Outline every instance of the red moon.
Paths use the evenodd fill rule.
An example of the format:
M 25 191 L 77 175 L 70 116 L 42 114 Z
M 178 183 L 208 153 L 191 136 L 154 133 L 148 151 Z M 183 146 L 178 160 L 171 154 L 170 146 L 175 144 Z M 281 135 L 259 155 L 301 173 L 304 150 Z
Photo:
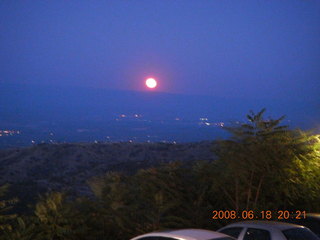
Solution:
M 145 83 L 147 87 L 152 89 L 156 87 L 157 85 L 157 81 L 153 78 L 149 78 L 147 79 L 146 79 Z

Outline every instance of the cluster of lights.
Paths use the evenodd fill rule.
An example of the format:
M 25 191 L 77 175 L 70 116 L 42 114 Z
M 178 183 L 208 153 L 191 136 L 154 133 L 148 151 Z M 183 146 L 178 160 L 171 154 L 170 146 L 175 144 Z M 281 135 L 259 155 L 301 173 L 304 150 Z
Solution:
M 121 118 L 132 117 L 136 118 L 140 118 L 143 116 L 140 114 L 134 114 L 131 116 L 124 114 L 120 114 L 119 117 Z
M 224 122 L 220 122 L 214 123 L 209 122 L 208 123 L 209 119 L 205 117 L 199 118 L 200 121 L 199 124 L 200 125 L 213 126 L 224 127 L 225 123 Z
M 133 118 L 137 119 L 138 118 L 142 118 L 142 115 L 140 114 L 127 115 L 125 114 L 121 114 L 114 120 L 119 121 L 120 119 L 129 118 Z
M 219 122 L 217 123 L 212 124 L 216 126 L 224 127 L 224 122 Z
M 49 139 L 49 141 L 48 142 L 43 140 L 42 141 L 38 141 L 38 142 L 35 140 L 31 140 L 31 143 L 34 144 L 48 144 L 48 143 L 52 144 L 56 144 L 57 142 L 55 140 Z
M 10 130 L 0 130 L 0 137 L 3 136 L 11 136 L 16 135 L 22 133 L 20 131 Z

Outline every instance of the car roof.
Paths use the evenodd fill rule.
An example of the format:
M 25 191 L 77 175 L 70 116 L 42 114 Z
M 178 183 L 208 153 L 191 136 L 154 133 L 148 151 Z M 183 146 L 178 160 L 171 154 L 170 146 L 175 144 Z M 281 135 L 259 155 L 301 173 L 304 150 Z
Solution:
M 318 218 L 320 219 L 320 213 L 308 213 L 307 212 L 306 217 L 315 218 L 319 219 Z
M 240 226 L 243 227 L 253 227 L 251 228 L 258 227 L 268 229 L 274 229 L 285 230 L 293 228 L 305 228 L 302 226 L 298 225 L 289 223 L 272 221 L 261 221 L 255 220 L 257 221 L 243 221 L 235 223 L 230 224 L 218 230 L 221 230 L 225 228 Z
M 182 238 L 190 240 L 207 240 L 215 238 L 221 238 L 226 237 L 230 238 L 231 237 L 222 233 L 201 229 L 180 229 L 178 230 L 170 230 L 155 232 L 149 233 L 142 235 L 141 235 L 133 239 L 150 236 L 159 236 L 177 238 Z

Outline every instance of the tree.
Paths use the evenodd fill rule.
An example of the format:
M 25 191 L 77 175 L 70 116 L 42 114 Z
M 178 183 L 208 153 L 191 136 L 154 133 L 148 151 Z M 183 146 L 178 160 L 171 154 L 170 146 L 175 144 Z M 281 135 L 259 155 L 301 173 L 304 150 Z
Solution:
M 72 237 L 76 237 L 77 231 L 79 228 L 79 224 L 76 209 L 72 207 L 72 204 L 67 202 L 65 194 L 58 192 L 47 193 L 36 205 L 35 208 L 35 214 L 39 221 L 39 226 L 44 239 L 52 240 L 55 239 L 75 239 Z
M 263 116 L 265 109 L 256 114 L 252 111 L 247 115 L 248 123 L 226 129 L 232 134 L 231 139 L 225 140 L 217 141 L 214 147 L 214 152 L 219 159 L 213 163 L 215 167 L 213 173 L 217 177 L 213 184 L 216 190 L 222 192 L 226 199 L 229 207 L 238 211 L 243 209 L 252 210 L 261 209 L 294 208 L 294 202 L 299 199 L 304 198 L 311 193 L 311 198 L 315 198 L 319 197 L 319 181 L 318 183 L 320 169 L 319 164 L 319 152 L 317 152 L 314 140 L 315 136 L 298 130 L 291 130 L 286 126 L 279 125 L 284 117 L 275 120 L 271 119 L 264 119 Z
M 112 239 L 124 239 L 129 238 L 128 235 L 134 228 L 135 222 L 131 221 L 130 215 L 135 210 L 131 208 L 132 203 L 130 197 L 131 187 L 129 183 L 130 176 L 127 176 L 120 173 L 114 172 L 108 172 L 105 176 L 101 177 L 97 177 L 91 180 L 89 184 L 92 190 L 97 197 L 96 204 L 93 204 L 95 218 L 98 222 L 94 225 L 98 231 L 97 235 L 102 237 L 104 236 L 108 236 Z
M 12 199 L 6 199 L 5 197 L 7 190 L 8 192 L 9 185 L 7 184 L 0 186 L 0 232 L 6 230 L 11 230 L 12 228 L 10 221 L 15 218 L 16 218 L 16 214 L 9 214 L 7 213 L 18 200 L 16 198 Z
M 13 227 L 10 229 L 5 229 L 3 233 L 3 235 L 0 239 L 11 240 L 32 240 L 43 239 L 41 235 L 40 234 L 38 227 L 32 222 L 26 222 L 23 218 L 19 217 L 17 217 L 15 222 L 13 223 Z
M 171 163 L 158 167 L 139 170 L 136 174 L 129 176 L 114 172 L 110 172 L 102 179 L 97 178 L 91 181 L 90 185 L 96 195 L 99 199 L 100 206 L 99 217 L 105 225 L 105 230 L 109 229 L 108 236 L 112 236 L 116 239 L 120 239 L 129 238 L 140 233 L 156 230 L 163 228 L 185 227 L 190 225 L 192 219 L 185 216 L 191 212 L 190 196 L 192 191 L 188 191 L 189 185 L 188 176 L 179 163 Z
M 140 219 L 141 224 L 140 225 L 141 232 L 152 231 L 164 228 L 175 228 L 188 227 L 192 226 L 192 222 L 193 218 L 189 215 L 192 211 L 193 192 L 191 168 L 187 169 L 178 162 L 172 162 L 159 167 L 140 170 L 134 177 L 133 181 L 135 189 L 134 192 L 137 200 L 135 203 L 135 208 L 137 211 L 136 218 Z

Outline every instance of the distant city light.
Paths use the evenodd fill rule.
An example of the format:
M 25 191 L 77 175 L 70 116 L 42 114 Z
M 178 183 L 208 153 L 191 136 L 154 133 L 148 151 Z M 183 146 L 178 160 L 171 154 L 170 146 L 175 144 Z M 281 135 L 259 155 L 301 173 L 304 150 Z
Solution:
M 115 125 L 122 123 L 119 127 L 125 130 L 133 131 L 133 135 L 127 136 L 118 136 L 117 134 L 113 134 L 113 130 L 98 129 L 94 129 L 91 127 L 85 128 L 77 128 L 71 129 L 76 135 L 71 136 L 81 138 L 86 137 L 86 133 L 91 134 L 98 138 L 90 140 L 94 143 L 100 143 L 104 142 L 107 143 L 115 141 L 121 141 L 133 143 L 134 142 L 160 142 L 176 144 L 176 141 L 180 141 L 182 139 L 176 139 L 176 136 L 164 136 L 160 133 L 156 133 L 152 132 L 152 126 L 136 125 L 141 123 L 160 124 L 166 127 L 172 125 L 172 127 L 176 127 L 177 125 L 195 127 L 198 125 L 204 128 L 210 129 L 210 131 L 215 131 L 215 129 L 222 128 L 229 123 L 209 121 L 209 117 L 204 116 L 195 118 L 195 120 L 186 120 L 180 116 L 176 116 L 165 120 L 165 116 L 161 119 L 155 120 L 147 119 L 149 118 L 138 113 L 133 113 L 119 112 L 113 119 Z M 60 139 L 61 133 L 50 130 L 46 130 L 40 133 L 41 135 L 32 136 L 28 139 L 23 140 L 26 137 L 24 132 L 22 137 L 9 137 L 12 136 L 21 134 L 21 130 L 2 129 L 0 132 L 0 137 L 4 145 L 8 145 L 16 142 L 19 145 L 27 145 L 31 143 L 33 145 L 44 143 L 49 144 L 58 144 L 66 141 Z

